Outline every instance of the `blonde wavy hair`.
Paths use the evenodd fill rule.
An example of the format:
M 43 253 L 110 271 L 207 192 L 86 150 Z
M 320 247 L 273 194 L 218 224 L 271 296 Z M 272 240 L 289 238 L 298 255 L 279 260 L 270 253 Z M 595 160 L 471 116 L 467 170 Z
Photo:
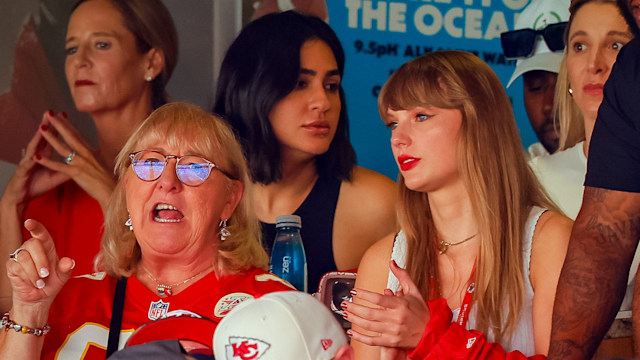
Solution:
M 553 111 L 554 122 L 559 130 L 559 146 L 558 150 L 565 150 L 574 146 L 585 139 L 585 130 L 583 114 L 569 92 L 570 84 L 567 67 L 567 49 L 565 46 L 564 55 L 560 67 L 557 78 L 554 100 Z
M 250 183 L 246 163 L 242 150 L 233 133 L 228 126 L 220 117 L 206 113 L 200 107 L 190 104 L 177 102 L 167 104 L 154 111 L 131 136 L 117 157 L 115 171 L 118 177 L 118 181 L 105 214 L 105 223 L 100 252 L 95 262 L 96 268 L 106 272 L 113 276 L 130 276 L 134 274 L 142 254 L 134 232 L 130 231 L 124 224 L 128 216 L 123 179 L 130 166 L 129 154 L 144 149 L 145 145 L 160 141 L 166 142 L 169 147 L 183 147 L 187 145 L 209 160 L 219 165 L 238 180 L 232 180 L 224 177 L 230 190 L 240 182 L 244 185 L 245 190 Z M 259 222 L 250 207 L 251 201 L 249 192 L 245 191 L 233 214 L 228 221 L 228 229 L 232 234 L 224 241 L 220 241 L 219 234 L 212 234 L 210 243 L 218 249 L 218 259 L 213 259 L 217 266 L 215 270 L 218 274 L 238 272 L 253 267 L 267 268 L 268 258 L 261 244 Z
M 583 114 L 569 92 L 571 86 L 569 78 L 567 64 L 568 46 L 565 46 L 563 57 L 558 74 L 557 78 L 553 110 L 554 122 L 558 125 L 559 131 L 559 150 L 565 150 L 574 146 L 586 138 Z M 568 38 L 570 29 L 576 14 L 582 6 L 589 3 L 611 4 L 618 7 L 617 0 L 572 0 L 569 10 L 570 16 L 565 30 L 564 39 L 565 44 L 568 45 Z
M 523 230 L 533 205 L 556 210 L 527 164 L 509 100 L 499 79 L 490 67 L 473 54 L 459 51 L 445 51 L 430 53 L 406 63 L 392 74 L 379 94 L 378 105 L 381 118 L 386 119 L 388 109 L 399 110 L 433 106 L 448 109 L 457 109 L 463 114 L 457 147 L 457 166 L 469 194 L 481 241 L 476 268 L 476 289 L 473 300 L 477 311 L 477 329 L 486 333 L 491 330 L 497 342 L 510 338 L 517 325 L 523 304 L 525 284 L 523 269 L 522 246 Z M 398 220 L 408 240 L 407 270 L 425 298 L 431 294 L 430 278 L 438 279 L 436 244 L 438 232 L 431 215 L 428 194 L 407 189 L 400 174 L 398 185 L 399 200 L 397 206 Z

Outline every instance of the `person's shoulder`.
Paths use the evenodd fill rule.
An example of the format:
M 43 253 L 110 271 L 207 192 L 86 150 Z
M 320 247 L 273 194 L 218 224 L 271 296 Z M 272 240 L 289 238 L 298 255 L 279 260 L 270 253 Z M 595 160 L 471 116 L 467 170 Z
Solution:
M 394 189 L 396 183 L 388 177 L 373 170 L 358 166 L 353 168 L 351 181 L 345 182 L 355 189 L 370 190 L 376 188 L 390 190 Z
M 527 148 L 527 151 L 526 156 L 527 154 L 529 159 L 534 158 L 538 156 L 546 155 L 550 154 L 542 144 L 541 142 L 537 142 L 532 144 Z
M 564 150 L 559 150 L 551 154 L 542 155 L 534 157 L 529 160 L 529 165 L 534 171 L 538 172 L 553 171 L 551 172 L 560 171 L 568 167 L 572 167 L 584 162 L 586 164 L 586 158 L 583 151 L 583 140 L 572 147 Z
M 366 257 L 370 257 L 374 260 L 386 259 L 386 261 L 390 261 L 390 256 L 397 234 L 398 233 L 394 233 L 386 236 L 374 243 L 368 250 L 365 255 Z
M 531 247 L 530 273 L 532 285 L 536 294 L 548 293 L 552 288 L 554 294 L 556 284 L 565 259 L 571 234 L 573 224 L 572 220 L 565 216 L 551 211 L 546 211 L 540 217 L 536 226 Z
M 367 245 L 362 251 L 371 244 L 395 230 L 396 224 L 395 210 L 396 192 L 395 183 L 383 175 L 367 169 L 356 167 L 353 173 L 352 181 L 343 181 L 340 189 L 340 193 L 336 209 L 334 228 L 348 230 L 340 232 L 353 242 L 354 235 L 359 237 L 358 242 L 366 241 Z
M 353 169 L 351 181 L 343 181 L 341 185 L 340 196 L 353 206 L 364 208 L 387 208 L 392 207 L 395 201 L 396 187 L 396 183 L 384 175 L 374 171 L 361 167 L 357 166 Z
M 560 247 L 566 249 L 574 222 L 568 217 L 552 211 L 545 211 L 540 217 L 536 225 L 534 234 L 533 243 L 546 248 L 549 249 Z
M 389 262 L 391 258 L 395 238 L 397 234 L 391 234 L 386 236 L 372 245 L 365 253 L 358 268 L 358 278 L 382 279 L 386 285 L 387 276 L 389 271 Z

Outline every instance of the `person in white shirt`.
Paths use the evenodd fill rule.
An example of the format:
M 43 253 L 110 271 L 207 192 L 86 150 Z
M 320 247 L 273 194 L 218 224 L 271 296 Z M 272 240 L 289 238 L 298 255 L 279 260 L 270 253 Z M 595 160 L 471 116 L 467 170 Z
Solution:
M 539 141 L 529 146 L 527 150 L 530 157 L 554 153 L 558 148 L 559 137 L 557 124 L 554 123 L 552 114 L 557 75 L 562 60 L 564 45 L 563 37 L 566 24 L 569 17 L 569 0 L 533 0 L 523 11 L 517 19 L 514 26 L 515 30 L 503 33 L 501 37 L 502 48 L 506 57 L 517 59 L 516 67 L 508 83 L 507 88 L 511 86 L 518 77 L 523 76 L 523 89 L 524 105 L 531 125 Z

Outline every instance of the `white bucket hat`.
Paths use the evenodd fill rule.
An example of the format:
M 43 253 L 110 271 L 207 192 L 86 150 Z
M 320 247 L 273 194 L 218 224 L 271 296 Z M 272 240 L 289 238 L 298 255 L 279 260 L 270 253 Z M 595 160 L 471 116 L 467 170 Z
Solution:
M 518 17 L 515 23 L 514 30 L 525 29 L 529 29 L 540 30 L 551 24 L 568 21 L 569 17 L 569 12 L 570 0 L 532 0 L 531 2 Z M 554 52 L 551 51 L 542 37 L 538 36 L 535 41 L 533 55 L 526 58 L 519 58 L 516 63 L 516 68 L 507 85 L 507 88 L 521 75 L 527 72 L 537 70 L 541 70 L 558 73 L 563 55 L 562 51 Z

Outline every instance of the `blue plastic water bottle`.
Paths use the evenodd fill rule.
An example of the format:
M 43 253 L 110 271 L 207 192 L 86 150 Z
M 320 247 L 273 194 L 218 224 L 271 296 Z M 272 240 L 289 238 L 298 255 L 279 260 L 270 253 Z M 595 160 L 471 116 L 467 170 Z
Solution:
M 270 268 L 270 272 L 289 282 L 299 291 L 307 291 L 307 265 L 305 253 L 300 233 L 301 223 L 301 218 L 296 215 L 282 215 L 277 217 L 276 222 L 276 236 L 271 253 Z

